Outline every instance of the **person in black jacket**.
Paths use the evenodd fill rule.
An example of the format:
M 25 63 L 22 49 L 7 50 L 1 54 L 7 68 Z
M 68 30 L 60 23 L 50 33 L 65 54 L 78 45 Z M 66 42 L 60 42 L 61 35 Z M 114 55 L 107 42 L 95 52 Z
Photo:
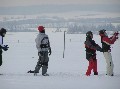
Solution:
M 86 52 L 86 58 L 89 62 L 89 64 L 86 74 L 88 76 L 90 76 L 91 72 L 92 68 L 93 69 L 94 75 L 98 75 L 97 66 L 96 52 L 96 50 L 102 52 L 102 48 L 97 44 L 96 44 L 94 40 L 92 40 L 93 36 L 93 33 L 90 31 L 89 30 L 86 34 L 86 40 L 84 44 L 85 44 Z
M 2 50 L 7 51 L 9 47 L 7 46 L 9 45 L 3 45 L 3 38 L 5 35 L 7 31 L 5 30 L 7 29 L 1 28 L 0 31 L 0 67 L 2 64 Z

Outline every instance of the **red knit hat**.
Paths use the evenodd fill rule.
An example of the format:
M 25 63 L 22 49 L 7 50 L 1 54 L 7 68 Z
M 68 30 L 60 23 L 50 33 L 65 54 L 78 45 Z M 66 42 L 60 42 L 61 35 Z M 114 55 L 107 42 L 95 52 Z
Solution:
M 40 26 L 39 25 L 38 29 L 40 32 L 46 29 L 43 29 L 46 27 Z

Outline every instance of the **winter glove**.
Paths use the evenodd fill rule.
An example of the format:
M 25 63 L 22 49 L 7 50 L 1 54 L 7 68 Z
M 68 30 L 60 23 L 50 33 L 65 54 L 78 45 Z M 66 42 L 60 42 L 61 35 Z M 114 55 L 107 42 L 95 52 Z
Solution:
M 3 45 L 5 46 L 1 48 L 5 51 L 7 51 L 9 47 L 7 46 L 9 45 Z
M 117 37 L 119 33 L 117 32 L 116 32 L 113 34 Z
M 114 35 L 117 40 L 118 38 L 119 33 L 117 32 L 115 32 Z
M 117 40 L 119 37 L 116 37 Z
M 38 51 L 38 56 L 43 56 L 43 52 L 41 50 L 39 53 Z
M 50 47 L 48 52 L 50 57 L 51 54 L 51 47 Z

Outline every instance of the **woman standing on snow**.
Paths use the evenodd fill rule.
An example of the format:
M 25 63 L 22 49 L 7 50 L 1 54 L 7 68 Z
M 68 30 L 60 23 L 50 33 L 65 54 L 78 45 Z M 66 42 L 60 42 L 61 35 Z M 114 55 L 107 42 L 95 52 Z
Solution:
M 102 46 L 103 54 L 106 60 L 107 65 L 106 69 L 107 67 L 107 70 L 106 75 L 113 76 L 114 76 L 113 69 L 114 65 L 112 59 L 111 50 L 110 46 L 112 43 L 113 45 L 116 40 L 117 38 L 118 40 L 118 34 L 120 33 L 116 32 L 114 33 L 112 37 L 109 38 L 106 32 L 106 30 L 102 29 L 104 30 L 100 30 L 99 33 L 100 37 L 101 35 L 101 40 Z
M 84 44 L 85 44 L 86 52 L 86 58 L 89 62 L 89 64 L 86 74 L 88 76 L 90 76 L 91 72 L 92 68 L 93 69 L 94 75 L 98 75 L 97 66 L 96 52 L 96 50 L 102 52 L 102 48 L 97 44 L 96 44 L 94 40 L 92 40 L 93 36 L 93 33 L 90 31 L 89 30 L 86 34 L 86 40 Z

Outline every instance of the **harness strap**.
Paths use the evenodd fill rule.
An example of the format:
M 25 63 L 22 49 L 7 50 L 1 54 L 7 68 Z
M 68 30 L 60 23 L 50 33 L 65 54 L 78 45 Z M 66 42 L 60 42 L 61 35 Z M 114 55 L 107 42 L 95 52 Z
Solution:
M 49 39 L 47 44 L 41 44 L 40 47 L 42 48 L 46 48 L 50 47 L 49 43 Z M 41 43 L 42 43 L 44 39 L 48 39 L 48 37 L 44 37 L 41 41 Z

